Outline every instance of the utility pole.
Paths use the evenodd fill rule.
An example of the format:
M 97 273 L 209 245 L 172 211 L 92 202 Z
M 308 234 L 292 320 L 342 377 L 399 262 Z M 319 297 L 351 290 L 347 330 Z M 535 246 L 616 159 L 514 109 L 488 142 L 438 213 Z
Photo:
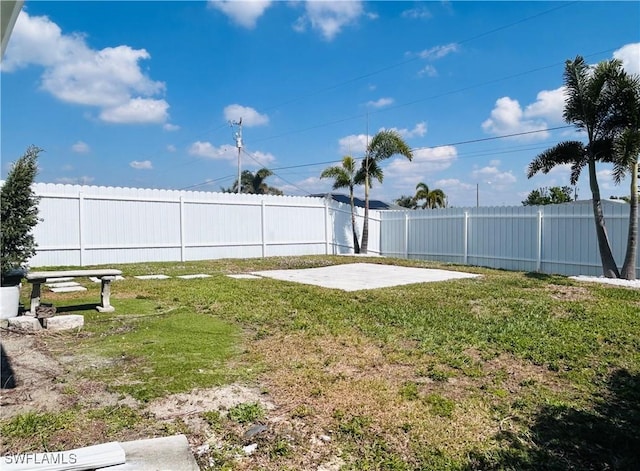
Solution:
M 242 117 L 237 121 L 229 121 L 230 127 L 237 126 L 239 130 L 234 133 L 234 138 L 236 142 L 236 146 L 238 150 L 238 166 L 237 189 L 237 194 L 241 193 L 241 160 L 242 138 Z
M 479 208 L 479 183 L 477 183 L 476 186 L 476 207 Z

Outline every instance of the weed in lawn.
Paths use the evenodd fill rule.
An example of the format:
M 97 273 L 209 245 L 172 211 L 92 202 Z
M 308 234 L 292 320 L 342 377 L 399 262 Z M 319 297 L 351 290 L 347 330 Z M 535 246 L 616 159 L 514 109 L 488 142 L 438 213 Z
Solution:
M 425 404 L 429 405 L 432 413 L 437 416 L 444 417 L 448 418 L 452 416 L 455 408 L 455 402 L 442 396 L 442 395 L 436 393 L 432 393 L 425 396 L 423 400 Z
M 215 430 L 221 430 L 223 423 L 223 418 L 220 412 L 216 410 L 206 411 L 201 414 L 204 419 L 210 427 Z
M 291 417 L 293 418 L 297 418 L 302 419 L 306 417 L 313 416 L 314 412 L 314 410 L 312 407 L 305 404 L 299 404 L 291 413 Z
M 264 418 L 265 414 L 264 408 L 259 404 L 255 402 L 250 403 L 241 403 L 228 410 L 228 415 L 230 419 L 241 424 L 254 423 Z
M 413 382 L 405 382 L 402 386 L 399 391 L 400 395 L 404 400 L 411 401 L 417 400 L 419 397 L 419 392 L 417 383 Z
M 273 459 L 277 459 L 285 457 L 291 456 L 293 452 L 293 448 L 287 439 L 283 438 L 277 438 L 271 445 L 268 452 L 269 456 Z

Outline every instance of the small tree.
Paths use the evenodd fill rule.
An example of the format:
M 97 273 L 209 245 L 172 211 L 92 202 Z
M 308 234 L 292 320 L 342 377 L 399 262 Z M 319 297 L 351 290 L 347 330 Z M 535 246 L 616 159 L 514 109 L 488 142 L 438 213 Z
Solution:
M 35 253 L 36 245 L 32 232 L 38 221 L 38 205 L 39 199 L 31 189 L 37 173 L 37 158 L 42 149 L 31 145 L 26 151 L 24 155 L 14 162 L 2 187 L 0 200 L 1 210 L 1 273 L 3 286 L 10 276 L 20 276 L 17 271 L 26 269 L 27 262 Z
M 557 204 L 570 202 L 573 200 L 572 195 L 573 192 L 571 187 L 567 186 L 560 187 L 555 186 L 550 188 L 543 187 L 530 192 L 527 197 L 522 203 L 525 206 L 542 205 Z

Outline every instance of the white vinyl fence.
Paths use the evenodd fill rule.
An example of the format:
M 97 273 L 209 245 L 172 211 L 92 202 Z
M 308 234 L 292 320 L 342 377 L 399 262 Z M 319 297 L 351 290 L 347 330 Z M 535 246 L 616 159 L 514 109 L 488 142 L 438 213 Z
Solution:
M 407 211 L 381 211 L 381 254 L 389 256 L 434 260 L 515 270 L 574 275 L 601 275 L 602 271 L 595 230 L 592 206 L 590 201 L 556 205 L 525 207 L 504 207 Z M 626 247 L 629 216 L 629 205 L 605 200 L 603 204 L 607 229 L 614 256 L 620 267 L 623 263 Z M 636 272 L 640 276 L 640 253 L 636 265 Z
M 36 184 L 33 189 L 40 198 L 39 215 L 42 220 L 35 228 L 34 235 L 38 244 L 37 253 L 31 261 L 31 266 L 80 266 L 115 263 L 130 263 L 152 261 L 180 261 L 225 258 L 245 258 L 270 256 L 349 253 L 352 249 L 350 209 L 345 205 L 319 198 L 196 192 L 49 184 Z M 379 249 L 379 220 L 374 213 L 370 222 L 372 254 Z
M 50 184 L 36 184 L 33 189 L 41 198 L 39 206 L 41 220 L 34 232 L 38 247 L 30 266 L 78 266 L 155 261 L 178 261 L 296 255 L 353 253 L 350 206 L 321 198 L 217 193 Z M 590 201 L 540 207 L 513 207 L 401 211 L 370 211 L 369 253 L 389 256 L 433 260 L 517 270 L 565 274 L 601 275 L 601 267 Z M 603 201 L 607 227 L 616 260 L 621 266 L 626 248 L 629 205 Z M 357 234 L 362 232 L 363 210 L 357 209 Z

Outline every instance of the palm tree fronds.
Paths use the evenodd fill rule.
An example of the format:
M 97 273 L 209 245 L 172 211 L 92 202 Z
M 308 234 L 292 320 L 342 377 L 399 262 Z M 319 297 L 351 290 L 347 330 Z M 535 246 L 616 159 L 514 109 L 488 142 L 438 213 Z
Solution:
M 578 141 L 564 141 L 549 149 L 539 154 L 529 164 L 527 170 L 527 177 L 530 178 L 541 172 L 546 174 L 558 165 L 568 164 L 572 164 L 577 161 L 581 161 L 586 159 L 586 150 L 584 144 Z

